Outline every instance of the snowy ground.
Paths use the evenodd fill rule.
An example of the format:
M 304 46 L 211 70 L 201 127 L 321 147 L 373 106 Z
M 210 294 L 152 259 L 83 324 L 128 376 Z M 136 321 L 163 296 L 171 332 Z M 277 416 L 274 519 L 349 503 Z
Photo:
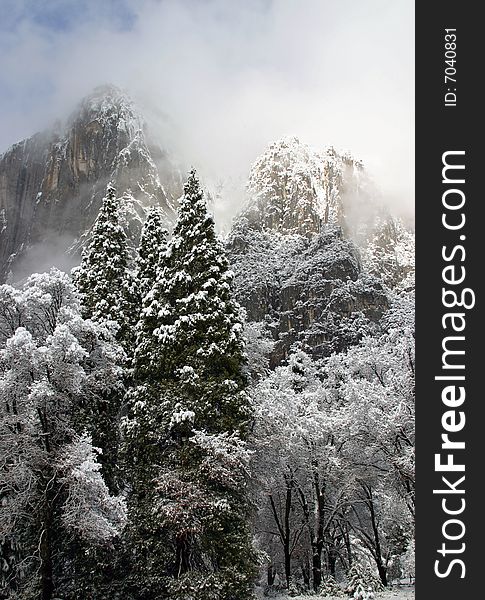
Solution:
M 376 600 L 415 600 L 415 593 L 414 586 L 408 587 L 403 587 L 397 588 L 376 594 Z
M 396 588 L 382 592 L 376 594 L 376 600 L 415 600 L 415 595 L 414 586 L 401 586 L 403 587 Z M 312 596 L 297 596 L 291 598 L 286 595 L 280 595 L 272 598 L 272 600 L 311 600 Z M 314 600 L 343 600 L 342 597 L 338 598 L 333 596 L 319 596 L 317 597 L 313 596 Z M 262 594 L 258 594 L 257 597 L 263 599 L 265 598 Z

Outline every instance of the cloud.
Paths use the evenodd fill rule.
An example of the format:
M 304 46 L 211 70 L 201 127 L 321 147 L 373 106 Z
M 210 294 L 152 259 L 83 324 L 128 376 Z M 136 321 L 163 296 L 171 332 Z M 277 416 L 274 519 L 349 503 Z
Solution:
M 73 108 L 79 99 L 97 85 L 111 81 L 130 92 L 148 115 L 158 139 L 210 178 L 226 176 L 245 177 L 250 165 L 269 142 L 284 135 L 296 135 L 316 147 L 331 145 L 349 150 L 367 165 L 390 202 L 411 213 L 414 199 L 414 9 L 411 0 L 369 0 L 365 2 L 321 0 L 104 0 L 4 0 L 0 9 L 11 14 L 0 35 L 0 150 L 44 127 Z
M 23 253 L 13 269 L 12 282 L 18 282 L 22 281 L 31 274 L 35 272 L 39 273 L 46 272 L 53 266 L 65 272 L 69 272 L 74 267 L 78 265 L 80 260 L 79 255 L 66 253 L 66 248 L 68 248 L 76 241 L 73 236 L 65 235 L 61 235 L 57 232 L 54 232 L 51 238 L 32 245 Z

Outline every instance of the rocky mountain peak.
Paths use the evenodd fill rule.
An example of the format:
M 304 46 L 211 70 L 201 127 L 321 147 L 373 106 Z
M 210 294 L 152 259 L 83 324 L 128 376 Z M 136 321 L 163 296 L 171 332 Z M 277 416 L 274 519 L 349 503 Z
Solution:
M 361 162 L 346 153 L 339 153 L 332 146 L 318 152 L 294 136 L 273 142 L 252 166 L 247 189 L 248 201 L 226 240 L 226 246 L 235 277 L 236 297 L 246 310 L 248 321 L 258 324 L 272 336 L 274 344 L 270 354 L 270 363 L 275 366 L 286 360 L 293 350 L 301 348 L 317 357 L 328 356 L 355 343 L 363 336 L 372 334 L 389 305 L 389 289 L 412 289 L 414 250 L 414 236 L 382 206 L 379 195 Z
M 176 201 L 181 189 L 181 176 L 166 152 L 151 141 L 144 120 L 129 97 L 123 92 L 111 84 L 96 89 L 82 100 L 65 124 L 49 129 L 13 146 L 0 159 L 0 226 L 2 230 L 0 242 L 0 282 L 11 273 L 13 280 L 31 271 L 48 267 L 56 256 L 63 257 L 60 266 L 65 266 L 65 251 L 76 252 L 96 218 L 108 181 L 114 184 L 128 226 L 136 237 L 147 207 L 157 204 L 161 207 L 169 225 L 174 216 Z M 37 260 L 40 253 L 45 257 L 45 265 Z
M 356 198 L 359 204 L 370 200 L 371 182 L 364 169 L 362 163 L 348 154 L 340 154 L 332 146 L 320 151 L 315 150 L 295 137 L 287 137 L 272 143 L 252 166 L 247 189 L 248 201 L 242 215 L 255 227 L 287 233 L 298 233 L 303 235 L 319 233 L 323 225 L 332 224 L 348 228 L 353 226 L 352 214 L 356 211 Z
M 129 96 L 120 89 L 112 85 L 105 85 L 95 88 L 93 92 L 81 100 L 78 106 L 68 120 L 68 128 L 74 128 L 80 126 L 94 133 L 103 132 L 113 138 L 120 138 L 120 145 L 127 144 L 136 140 L 142 143 L 147 133 L 147 127 L 144 119 Z
M 117 188 L 119 194 L 129 191 L 133 193 L 143 192 L 147 202 L 162 187 L 155 162 L 168 158 L 166 154 L 150 141 L 145 121 L 128 95 L 114 85 L 105 85 L 97 88 L 89 95 L 84 98 L 68 120 L 64 139 L 60 145 L 68 146 L 71 151 L 74 165 L 80 167 L 79 176 L 93 174 L 96 178 L 98 173 L 91 171 L 96 168 L 111 171 L 111 179 Z M 87 154 L 91 154 L 92 162 L 86 160 Z

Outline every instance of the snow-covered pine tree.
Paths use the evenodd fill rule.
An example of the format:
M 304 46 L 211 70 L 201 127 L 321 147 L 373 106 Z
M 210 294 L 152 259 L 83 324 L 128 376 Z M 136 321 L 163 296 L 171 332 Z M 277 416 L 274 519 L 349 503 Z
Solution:
M 139 325 L 135 359 L 136 376 L 140 380 L 154 377 L 177 382 L 177 389 L 194 398 L 198 414 L 196 426 L 214 428 L 219 432 L 241 429 L 241 424 L 248 420 L 247 395 L 238 393 L 248 384 L 242 368 L 244 361 L 241 312 L 239 305 L 232 299 L 231 286 L 233 274 L 229 269 L 222 245 L 217 238 L 212 217 L 208 215 L 202 192 L 193 170 L 185 187 L 185 193 L 180 206 L 178 218 L 157 282 L 145 300 Z M 204 395 L 193 393 L 195 380 L 202 379 L 195 386 L 206 386 Z
M 75 280 L 81 296 L 82 311 L 85 318 L 91 318 L 98 321 L 115 321 L 119 326 L 117 337 L 127 351 L 131 350 L 133 340 L 133 327 L 136 322 L 138 309 L 137 294 L 134 277 L 130 268 L 130 260 L 127 237 L 119 218 L 119 201 L 116 197 L 116 189 L 108 183 L 106 195 L 93 228 L 90 240 L 83 252 L 81 265 L 75 272 Z
M 80 295 L 82 316 L 100 323 L 114 322 L 118 326 L 116 337 L 126 352 L 126 360 L 123 366 L 129 368 L 132 363 L 134 340 L 134 329 L 139 311 L 139 294 L 130 262 L 130 254 L 126 233 L 120 220 L 120 201 L 116 196 L 116 189 L 109 183 L 102 205 L 92 229 L 90 240 L 83 251 L 81 265 L 73 273 L 75 283 Z M 102 400 L 95 405 L 89 405 L 91 430 L 94 442 L 103 449 L 102 458 L 103 474 L 111 490 L 116 491 L 120 486 L 118 464 L 119 432 L 119 414 L 125 389 L 121 386 L 117 389 L 110 390 Z
M 250 598 L 253 573 L 253 556 L 248 528 L 247 490 L 249 453 L 244 442 L 252 412 L 246 392 L 247 378 L 243 370 L 244 354 L 240 308 L 231 296 L 232 274 L 207 209 L 196 175 L 192 170 L 187 181 L 176 225 L 156 283 L 145 299 L 137 333 L 134 373 L 137 386 L 131 397 L 131 417 L 127 423 L 127 455 L 131 461 L 133 491 L 130 504 L 132 543 L 146 571 L 139 576 L 147 582 L 144 599 L 159 598 L 161 585 L 168 597 L 231 600 Z
M 162 208 L 155 206 L 149 209 L 141 234 L 136 263 L 136 275 L 140 298 L 143 299 L 150 291 L 158 277 L 160 268 L 160 258 L 166 251 L 168 233 L 167 229 L 163 227 L 164 219 Z
M 318 590 L 318 594 L 323 597 L 331 596 L 332 597 L 339 597 L 344 596 L 344 593 L 332 575 L 327 575 L 323 577 Z
M 348 579 L 348 583 L 345 592 L 355 599 L 361 598 L 364 600 L 368 597 L 367 591 L 382 591 L 383 587 L 382 583 L 378 577 L 365 565 L 358 562 L 354 562 L 348 571 L 347 575 Z

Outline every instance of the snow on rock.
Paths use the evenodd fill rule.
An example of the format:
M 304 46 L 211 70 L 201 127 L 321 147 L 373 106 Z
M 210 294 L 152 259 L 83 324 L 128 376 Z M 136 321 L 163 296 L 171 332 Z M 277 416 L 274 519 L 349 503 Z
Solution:
M 235 272 L 234 282 L 237 299 L 245 307 L 250 322 L 264 322 L 275 343 L 270 361 L 273 366 L 285 359 L 293 346 L 300 345 L 315 356 L 324 356 L 352 345 L 364 335 L 372 334 L 374 326 L 388 307 L 391 291 L 407 291 L 413 288 L 414 260 L 414 233 L 384 208 L 380 195 L 360 162 L 347 153 L 339 153 L 332 147 L 317 152 L 294 136 L 273 142 L 252 166 L 247 187 L 247 201 L 241 213 L 235 220 L 226 241 L 230 263 Z
M 146 124 L 134 104 L 126 94 L 114 86 L 102 86 L 82 100 L 66 123 L 52 128 L 15 145 L 0 157 L 0 229 L 4 229 L 0 242 L 0 281 L 4 280 L 12 270 L 14 280 L 38 270 L 49 268 L 52 264 L 39 264 L 39 247 L 47 258 L 62 254 L 68 249 L 75 254 L 84 243 L 99 210 L 108 182 L 112 183 L 116 189 L 128 231 L 133 239 L 137 238 L 149 206 L 160 206 L 167 226 L 172 225 L 182 185 L 182 176 L 170 156 L 150 139 Z
M 372 205 L 376 201 L 371 197 L 375 192 L 361 162 L 353 158 L 348 154 L 340 154 L 332 147 L 318 152 L 295 137 L 289 137 L 277 141 L 271 144 L 252 166 L 247 187 L 248 199 L 243 215 L 252 223 L 263 229 L 268 229 L 286 233 L 310 234 L 319 232 L 324 224 L 336 224 L 349 227 L 353 226 L 353 217 L 357 210 L 357 205 Z
M 373 230 L 364 247 L 363 252 L 364 264 L 370 272 L 380 277 L 387 286 L 399 290 L 414 289 L 415 259 L 415 236 L 413 231 L 406 227 L 401 219 L 389 215 L 387 218 L 380 218 L 376 219 Z
M 246 308 L 248 320 L 252 322 L 264 322 L 275 343 L 271 353 L 271 364 L 275 365 L 285 359 L 293 344 L 303 344 L 315 356 L 324 356 L 339 350 L 358 340 L 361 335 L 372 331 L 373 323 L 378 321 L 388 306 L 388 300 L 379 280 L 362 272 L 360 253 L 352 241 L 344 238 L 340 226 L 323 225 L 321 232 L 309 238 L 297 233 L 290 234 L 254 229 L 246 217 L 241 217 L 236 223 L 226 243 L 229 259 L 235 273 L 234 286 L 237 300 Z

